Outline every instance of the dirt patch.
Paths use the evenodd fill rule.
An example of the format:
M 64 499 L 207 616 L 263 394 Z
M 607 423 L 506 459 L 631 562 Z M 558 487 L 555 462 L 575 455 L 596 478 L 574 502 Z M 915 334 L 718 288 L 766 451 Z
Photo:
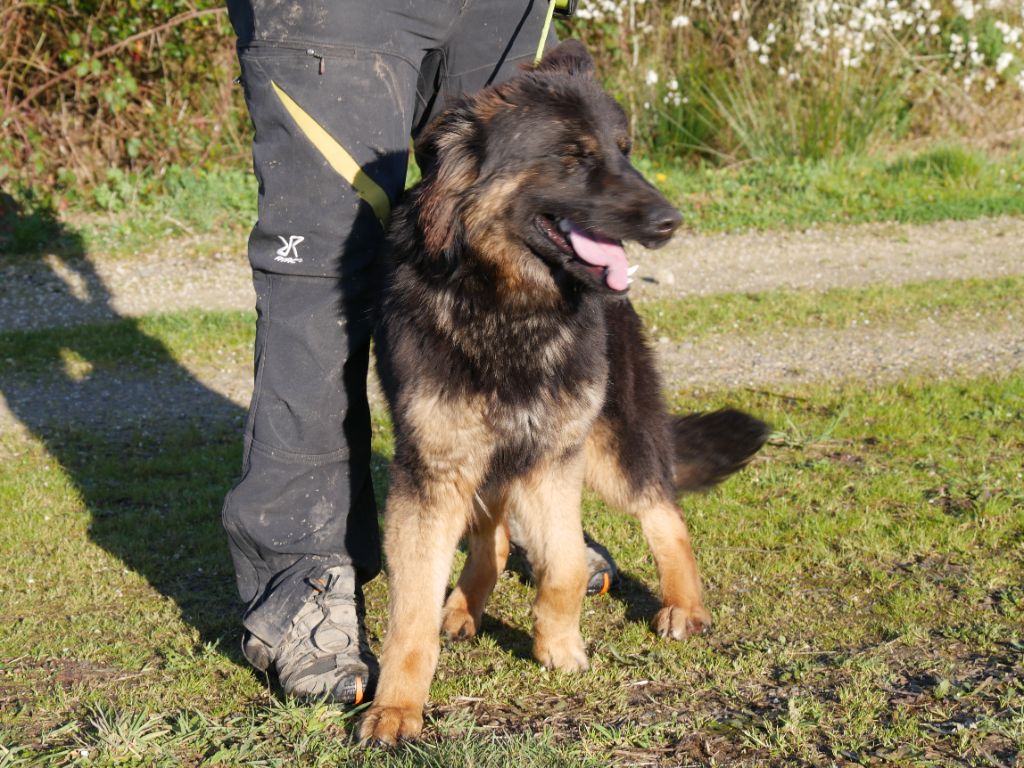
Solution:
M 661 341 L 657 346 L 663 370 L 675 387 L 734 387 L 786 383 L 855 380 L 873 382 L 893 381 L 907 375 L 924 374 L 945 378 L 957 375 L 979 376 L 1007 372 L 1024 366 L 1024 325 L 999 317 L 937 320 L 930 318 L 908 327 L 862 327 L 840 330 L 819 329 L 750 336 L 719 334 L 696 343 Z

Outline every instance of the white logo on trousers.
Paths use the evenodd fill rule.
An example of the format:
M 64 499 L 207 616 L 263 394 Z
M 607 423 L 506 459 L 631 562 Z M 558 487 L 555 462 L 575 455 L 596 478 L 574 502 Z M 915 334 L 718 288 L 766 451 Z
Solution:
M 297 246 L 305 240 L 304 236 L 292 235 L 286 240 L 284 237 L 279 235 L 278 238 L 283 244 L 281 248 L 277 249 L 276 254 L 275 261 L 291 264 L 301 263 L 302 259 L 298 257 Z

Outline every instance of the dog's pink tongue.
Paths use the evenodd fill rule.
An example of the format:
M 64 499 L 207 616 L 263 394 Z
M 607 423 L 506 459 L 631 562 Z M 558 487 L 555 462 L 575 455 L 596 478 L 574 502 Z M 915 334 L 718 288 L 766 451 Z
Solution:
M 625 290 L 628 286 L 628 263 L 624 249 L 621 243 L 587 234 L 573 225 L 569 233 L 570 240 L 576 255 L 585 262 L 595 266 L 606 267 L 605 278 L 607 285 L 612 289 L 618 291 Z

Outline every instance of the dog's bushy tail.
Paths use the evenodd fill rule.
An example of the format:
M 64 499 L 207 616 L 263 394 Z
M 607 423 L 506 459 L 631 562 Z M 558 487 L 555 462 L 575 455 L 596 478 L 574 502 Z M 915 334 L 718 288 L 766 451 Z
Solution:
M 675 451 L 675 483 L 678 491 L 696 491 L 710 488 L 744 467 L 764 444 L 771 430 L 767 424 L 749 414 L 733 409 L 724 409 L 708 413 L 673 417 L 673 432 Z

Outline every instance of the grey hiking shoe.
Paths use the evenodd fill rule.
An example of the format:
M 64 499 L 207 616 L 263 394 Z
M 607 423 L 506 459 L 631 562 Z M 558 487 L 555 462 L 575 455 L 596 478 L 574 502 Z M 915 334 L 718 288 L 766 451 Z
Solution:
M 273 665 L 285 693 L 300 699 L 325 699 L 338 704 L 357 705 L 371 698 L 379 670 L 377 662 L 367 644 L 364 627 L 364 609 L 361 590 L 356 589 L 354 570 L 346 565 L 328 568 L 319 578 L 307 580 L 311 589 L 310 594 L 293 619 L 291 627 L 277 646 L 273 648 L 250 632 L 246 632 L 242 641 L 243 653 L 253 666 L 262 671 L 268 671 Z

